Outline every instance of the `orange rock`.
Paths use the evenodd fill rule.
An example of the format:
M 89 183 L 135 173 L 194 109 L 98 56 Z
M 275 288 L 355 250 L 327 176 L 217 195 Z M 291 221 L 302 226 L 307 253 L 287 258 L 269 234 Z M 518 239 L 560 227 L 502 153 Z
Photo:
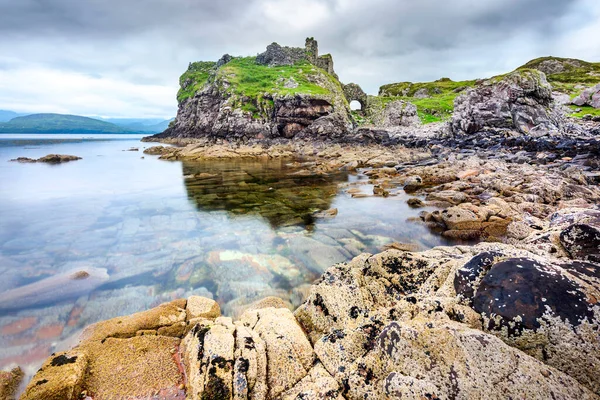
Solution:
M 25 331 L 29 329 L 34 326 L 37 322 L 37 318 L 33 317 L 27 317 L 22 319 L 6 325 L 2 327 L 1 332 L 4 335 L 12 335 L 20 333 Z
M 480 174 L 480 170 L 474 169 L 467 169 L 467 170 L 457 173 L 457 178 L 462 180 L 470 177 L 474 177 Z
M 35 336 L 39 339 L 47 339 L 59 337 L 62 334 L 64 327 L 62 324 L 53 324 L 55 325 L 50 325 L 40 328 Z

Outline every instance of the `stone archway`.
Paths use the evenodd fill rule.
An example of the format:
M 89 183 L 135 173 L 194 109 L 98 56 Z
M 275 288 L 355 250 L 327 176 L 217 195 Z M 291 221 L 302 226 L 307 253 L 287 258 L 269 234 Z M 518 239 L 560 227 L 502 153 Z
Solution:
M 367 107 L 367 103 L 368 97 L 366 93 L 362 89 L 360 86 L 354 83 L 350 83 L 343 86 L 344 95 L 349 103 L 352 103 L 354 100 L 360 104 L 360 111 L 365 111 Z

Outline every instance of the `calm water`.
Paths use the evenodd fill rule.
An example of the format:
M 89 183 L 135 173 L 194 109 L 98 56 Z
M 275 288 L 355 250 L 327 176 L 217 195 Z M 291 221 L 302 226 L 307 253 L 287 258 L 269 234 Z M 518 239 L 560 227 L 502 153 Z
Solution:
M 236 161 L 197 163 L 163 161 L 141 153 L 150 143 L 141 143 L 138 135 L 99 135 L 82 139 L 75 135 L 0 135 L 0 293 L 8 291 L 14 300 L 0 304 L 0 369 L 17 363 L 33 371 L 48 354 L 71 346 L 83 327 L 96 321 L 142 310 L 171 299 L 196 294 L 216 298 L 225 315 L 238 316 L 247 304 L 266 296 L 279 296 L 296 307 L 305 298 L 310 284 L 331 264 L 348 260 L 362 252 L 378 252 L 391 242 L 415 243 L 424 248 L 442 244 L 441 240 L 423 227 L 405 221 L 419 212 L 406 207 L 406 195 L 384 198 L 352 198 L 345 190 L 356 187 L 368 194 L 373 191 L 362 174 L 340 174 L 326 178 L 298 177 L 289 160 L 264 162 Z M 79 155 L 83 160 L 58 165 L 14 163 L 8 160 L 21 156 L 37 158 L 52 153 Z M 88 287 L 61 274 L 84 269 L 98 282 Z M 338 215 L 330 219 L 314 218 L 313 212 L 337 207 Z M 36 282 L 36 295 L 23 300 L 19 295 Z

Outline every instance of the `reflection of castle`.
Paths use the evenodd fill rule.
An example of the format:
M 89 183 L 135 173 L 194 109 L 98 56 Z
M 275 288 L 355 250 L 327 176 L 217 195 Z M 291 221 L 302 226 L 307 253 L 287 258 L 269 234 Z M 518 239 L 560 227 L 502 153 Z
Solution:
M 272 227 L 276 228 L 281 226 L 298 225 L 310 226 L 313 222 L 312 214 L 317 210 L 324 210 L 330 208 L 332 199 L 337 194 L 337 183 L 347 181 L 345 173 L 333 176 L 307 176 L 293 175 L 299 170 L 286 166 L 289 160 L 272 160 L 268 161 L 250 160 L 228 160 L 224 161 L 196 162 L 183 162 L 182 167 L 188 199 L 194 202 L 199 211 L 212 211 L 223 210 L 235 215 L 252 214 L 259 215 L 269 222 Z

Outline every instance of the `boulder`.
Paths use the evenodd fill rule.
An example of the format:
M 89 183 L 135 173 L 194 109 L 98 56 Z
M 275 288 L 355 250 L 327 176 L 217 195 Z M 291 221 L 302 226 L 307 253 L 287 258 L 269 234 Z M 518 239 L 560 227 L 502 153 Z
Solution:
M 235 341 L 234 335 L 235 327 L 225 318 L 220 321 L 208 322 L 204 324 L 197 324 L 183 339 L 181 348 L 182 360 L 188 381 L 186 398 L 194 400 L 209 398 L 219 398 L 228 399 L 232 397 L 233 389 L 233 376 Z
M 587 105 L 596 108 L 600 108 L 600 84 L 598 84 L 593 87 L 585 89 L 574 99 L 573 99 L 572 103 L 576 105 L 581 106 Z
M 257 333 L 265 344 L 267 364 L 267 383 L 269 387 L 269 397 L 275 398 L 285 391 L 290 389 L 309 373 L 315 359 L 312 347 L 290 310 L 283 308 L 267 308 L 248 311 L 239 320 L 246 326 L 253 327 L 253 331 Z
M 526 253 L 516 253 L 509 247 L 510 255 L 503 250 L 482 253 L 469 260 L 462 268 L 457 269 L 453 281 L 457 295 L 483 317 L 485 330 L 496 335 L 509 344 L 516 347 L 575 378 L 581 383 L 596 392 L 600 392 L 600 337 L 594 332 L 599 322 L 600 308 L 597 303 L 600 293 L 600 273 L 596 265 L 582 262 L 561 263 L 540 259 Z
M 441 212 L 442 219 L 448 230 L 479 230 L 482 226 L 482 222 L 478 215 L 474 212 L 465 208 L 459 207 L 451 207 Z
M 600 263 L 600 230 L 598 227 L 587 224 L 573 224 L 561 231 L 560 236 L 560 242 L 572 258 L 577 259 Z
M 162 398 L 183 399 L 184 393 L 181 386 L 184 380 L 174 356 L 180 343 L 180 339 L 154 334 L 123 339 L 117 338 L 108 338 L 103 342 L 93 342 L 81 347 L 86 352 L 88 361 L 88 370 L 93 372 L 85 376 L 83 389 L 94 394 L 94 399 L 133 398 L 148 398 L 153 395 L 159 394 Z
M 20 399 L 25 400 L 73 400 L 81 398 L 86 370 L 88 365 L 88 359 L 86 353 L 70 350 L 72 351 L 55 354 L 45 361 L 41 368 L 32 379 Z
M 186 310 L 186 318 L 188 321 L 195 318 L 200 318 L 213 319 L 219 317 L 221 314 L 219 305 L 214 300 L 199 296 L 191 296 L 187 299 Z
M 16 159 L 12 159 L 9 161 L 14 161 L 24 163 L 32 163 L 39 162 L 53 164 L 66 163 L 64 162 L 74 161 L 82 159 L 81 157 L 70 155 L 50 154 L 45 156 L 38 159 L 34 159 L 25 157 L 20 157 Z
M 497 81 L 490 81 L 478 87 L 469 89 L 455 100 L 455 108 L 452 120 L 452 128 L 455 133 L 463 133 L 470 134 L 481 131 L 487 128 L 515 129 L 522 133 L 527 134 L 537 131 L 555 131 L 559 129 L 551 116 L 550 107 L 552 100 L 552 88 L 547 82 L 545 74 L 536 70 L 518 70 Z
M 421 125 L 420 119 L 417 113 L 417 108 L 414 104 L 401 100 L 395 100 L 383 104 L 373 101 L 369 103 L 369 107 L 367 109 L 367 114 L 373 123 L 375 125 L 379 127 L 412 127 Z
M 376 338 L 374 350 L 358 359 L 346 373 L 348 392 L 347 397 L 352 399 L 365 398 L 373 399 L 394 397 L 406 394 L 411 398 L 499 399 L 514 398 L 533 398 L 592 399 L 596 396 L 572 378 L 509 346 L 493 336 L 455 322 L 429 321 L 418 318 L 406 323 L 389 322 Z
M 423 179 L 419 176 L 414 175 L 416 176 L 410 176 L 405 179 L 404 184 L 404 191 L 408 193 L 413 192 L 423 187 Z
M 186 300 L 182 299 L 166 303 L 152 309 L 127 316 L 119 317 L 93 324 L 87 327 L 82 334 L 80 339 L 82 342 L 91 341 L 101 341 L 111 337 L 126 338 L 135 336 L 138 331 L 142 331 L 157 330 L 164 327 L 169 327 L 174 325 L 185 326 L 186 316 Z

